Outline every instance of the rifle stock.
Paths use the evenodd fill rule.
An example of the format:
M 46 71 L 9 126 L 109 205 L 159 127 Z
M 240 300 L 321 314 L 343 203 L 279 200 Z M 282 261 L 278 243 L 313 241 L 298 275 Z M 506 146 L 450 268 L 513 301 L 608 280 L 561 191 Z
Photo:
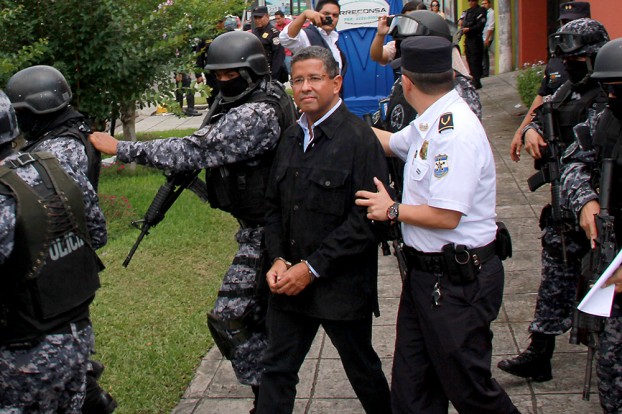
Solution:
M 198 175 L 201 170 L 193 170 L 171 174 L 165 173 L 167 181 L 160 187 L 149 207 L 143 219 L 134 221 L 133 220 L 132 225 L 141 231 L 137 239 L 123 263 L 123 267 L 127 267 L 141 242 L 145 236 L 149 234 L 150 229 L 160 223 L 164 218 L 166 213 L 186 188 L 201 187 Z

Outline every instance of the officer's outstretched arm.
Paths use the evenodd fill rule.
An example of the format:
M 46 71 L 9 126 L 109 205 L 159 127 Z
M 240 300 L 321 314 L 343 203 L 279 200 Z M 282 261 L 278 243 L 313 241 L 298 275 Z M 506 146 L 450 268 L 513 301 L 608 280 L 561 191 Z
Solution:
M 373 127 L 372 128 L 373 132 L 375 133 L 382 146 L 386 156 L 393 156 L 395 155 L 392 151 L 389 143 L 392 133 L 384 130 Z
M 117 155 L 117 150 L 118 140 L 106 133 L 102 132 L 93 132 L 89 137 L 89 139 L 95 148 L 99 151 L 106 154 L 111 155 Z
M 536 95 L 532 104 L 520 125 L 517 129 L 511 142 L 510 149 L 510 156 L 512 160 L 516 162 L 520 161 L 520 155 L 523 143 L 522 144 L 522 139 L 523 129 L 533 120 L 535 113 L 536 108 L 542 105 L 543 101 L 543 97 L 540 95 Z
M 398 208 L 398 221 L 415 226 L 422 227 L 440 229 L 453 229 L 457 227 L 463 214 L 457 211 L 432 207 L 428 205 L 412 205 L 400 204 Z M 377 188 L 377 192 L 362 191 L 362 190 L 356 192 L 356 204 L 367 208 L 367 218 L 371 220 L 382 221 L 388 220 L 388 210 L 394 203 L 380 179 L 374 178 L 374 182 Z

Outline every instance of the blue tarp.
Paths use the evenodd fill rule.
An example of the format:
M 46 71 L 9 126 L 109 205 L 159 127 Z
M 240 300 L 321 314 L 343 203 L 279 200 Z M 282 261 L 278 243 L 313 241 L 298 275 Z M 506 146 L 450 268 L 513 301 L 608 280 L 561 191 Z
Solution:
M 393 72 L 389 65 L 383 67 L 369 58 L 369 50 L 377 29 L 368 27 L 357 28 L 339 31 L 340 36 L 338 44 L 348 60 L 348 69 L 344 81 L 344 99 L 348 107 L 352 112 L 361 117 L 366 114 L 371 114 L 377 110 L 379 100 L 385 98 L 389 93 L 394 80 Z M 401 0 L 391 0 L 387 2 L 390 9 L 390 14 L 398 14 L 404 5 Z M 392 39 L 387 35 L 387 41 Z

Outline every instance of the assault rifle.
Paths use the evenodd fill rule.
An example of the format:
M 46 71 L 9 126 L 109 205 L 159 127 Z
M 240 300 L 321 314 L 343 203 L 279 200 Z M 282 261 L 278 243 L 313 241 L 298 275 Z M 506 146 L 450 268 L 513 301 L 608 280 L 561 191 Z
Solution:
M 528 186 L 531 192 L 535 191 L 543 185 L 547 183 L 551 183 L 551 206 L 553 226 L 559 230 L 561 238 L 563 259 L 565 266 L 567 262 L 566 248 L 564 234 L 563 217 L 560 200 L 561 196 L 560 193 L 561 189 L 560 185 L 561 173 L 560 159 L 563 151 L 563 144 L 560 139 L 553 106 L 551 100 L 545 100 L 541 108 L 544 137 L 547 144 L 543 159 L 535 161 L 535 168 L 540 171 L 528 178 Z
M 137 239 L 123 263 L 124 268 L 128 266 L 132 258 L 143 238 L 149 234 L 150 229 L 160 223 L 164 218 L 166 213 L 174 203 L 182 192 L 187 188 L 192 191 L 203 201 L 207 201 L 207 189 L 206 184 L 197 177 L 201 170 L 193 170 L 175 173 L 165 172 L 166 179 L 166 183 L 160 187 L 149 207 L 143 219 L 134 221 L 130 224 L 141 231 Z
M 579 311 L 576 307 L 580 301 L 594 284 L 598 278 L 606 269 L 615 258 L 617 250 L 614 229 L 614 217 L 610 213 L 611 192 L 615 159 L 604 159 L 602 163 L 599 193 L 600 213 L 595 216 L 597 230 L 596 247 L 590 252 L 588 266 L 579 279 L 576 304 L 573 316 L 573 326 L 570 337 L 570 343 L 587 345 L 588 350 L 583 389 L 583 400 L 589 400 L 590 394 L 593 358 L 598 344 L 598 336 L 603 328 L 603 318 Z

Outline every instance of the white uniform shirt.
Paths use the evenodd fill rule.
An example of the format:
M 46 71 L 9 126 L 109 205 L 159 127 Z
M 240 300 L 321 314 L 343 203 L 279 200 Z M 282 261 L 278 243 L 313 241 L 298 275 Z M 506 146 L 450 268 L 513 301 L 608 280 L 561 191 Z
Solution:
M 455 229 L 434 229 L 414 226 L 402 223 L 403 237 L 406 245 L 426 253 L 439 252 L 446 243 L 464 244 L 469 248 L 482 247 L 493 241 L 496 234 L 496 175 L 493 155 L 483 126 L 463 99 L 453 89 L 437 101 L 402 130 L 392 135 L 390 139 L 391 151 L 405 161 L 404 180 L 402 202 L 409 205 L 422 205 L 462 212 L 461 220 Z
M 291 50 L 294 54 L 299 50 L 305 47 L 312 46 L 305 31 L 301 29 L 298 35 L 294 37 L 289 37 L 289 30 L 290 22 L 279 35 L 282 46 Z M 323 28 L 318 27 L 317 29 L 322 37 L 326 42 L 328 44 L 332 54 L 339 66 L 340 72 L 342 69 L 342 61 L 340 52 L 337 46 L 339 35 L 337 31 L 333 29 L 328 35 Z

